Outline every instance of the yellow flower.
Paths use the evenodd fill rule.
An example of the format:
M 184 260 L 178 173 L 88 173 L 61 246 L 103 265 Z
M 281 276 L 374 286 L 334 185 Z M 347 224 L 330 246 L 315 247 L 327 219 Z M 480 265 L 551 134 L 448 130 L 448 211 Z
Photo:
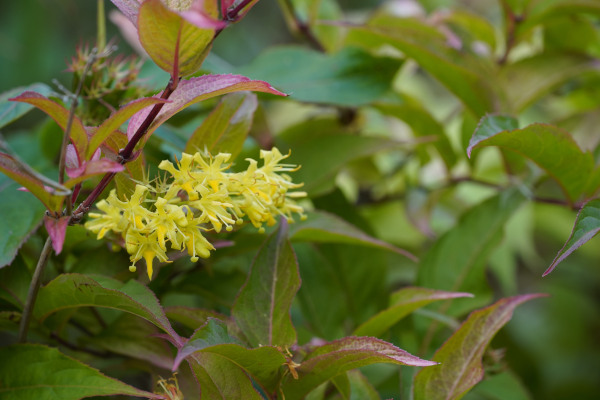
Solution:
M 178 170 L 169 160 L 164 160 L 159 164 L 158 168 L 169 172 L 173 178 L 173 182 L 166 198 L 169 199 L 173 198 L 180 190 L 184 190 L 187 193 L 190 200 L 198 200 L 198 194 L 194 188 L 197 182 L 194 171 L 192 170 L 194 158 L 192 155 L 186 153 L 182 153 L 181 161 L 177 161 Z
M 177 249 L 181 249 L 181 243 L 178 238 L 180 231 L 181 233 L 180 227 L 185 227 L 188 223 L 185 213 L 182 207 L 168 203 L 165 198 L 159 197 L 154 204 L 156 210 L 149 219 L 148 228 L 152 231 L 156 231 L 159 245 L 162 249 L 166 251 L 165 240 L 165 236 L 171 243 L 171 247 Z
M 154 258 L 158 258 L 162 262 L 168 262 L 168 258 L 165 252 L 159 245 L 158 240 L 157 233 L 155 232 L 149 235 L 146 235 L 134 229 L 129 229 L 125 237 L 126 247 L 127 251 L 130 255 L 130 260 L 132 264 L 129 269 L 133 272 L 136 270 L 135 263 L 144 257 L 146 263 L 148 276 L 151 280 L 153 272 L 153 262 Z

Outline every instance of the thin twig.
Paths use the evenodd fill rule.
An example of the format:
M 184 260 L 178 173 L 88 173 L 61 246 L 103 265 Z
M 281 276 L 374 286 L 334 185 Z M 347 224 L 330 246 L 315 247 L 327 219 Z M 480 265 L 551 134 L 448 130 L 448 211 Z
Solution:
M 52 241 L 50 237 L 48 237 L 42 250 L 31 281 L 24 309 L 21 318 L 19 329 L 18 342 L 22 343 L 26 342 L 30 319 L 40 285 L 42 275 L 52 251 Z
M 325 52 L 325 48 L 323 45 L 314 34 L 310 26 L 305 22 L 300 20 L 295 10 L 293 3 L 289 0 L 282 0 L 281 2 L 282 6 L 286 7 L 288 15 L 293 19 L 296 26 L 297 31 L 317 50 L 321 52 Z

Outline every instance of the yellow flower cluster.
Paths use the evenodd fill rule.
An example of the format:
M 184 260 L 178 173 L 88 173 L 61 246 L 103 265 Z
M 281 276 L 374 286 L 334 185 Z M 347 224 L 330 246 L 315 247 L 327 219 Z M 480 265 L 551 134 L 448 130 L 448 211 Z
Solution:
M 91 220 L 84 225 L 101 239 L 110 231 L 120 234 L 123 238 L 132 263 L 129 270 L 136 271 L 135 263 L 144 257 L 146 262 L 148 275 L 152 279 L 152 264 L 155 257 L 162 262 L 168 262 L 167 247 L 181 251 L 186 250 L 194 262 L 200 257 L 207 258 L 215 247 L 202 235 L 202 231 L 213 230 L 220 233 L 224 225 L 227 231 L 231 231 L 234 225 L 240 225 L 246 217 L 260 232 L 264 232 L 263 223 L 270 227 L 276 223 L 276 217 L 280 215 L 291 221 L 293 212 L 305 218 L 302 207 L 295 203 L 294 198 L 304 197 L 307 193 L 290 190 L 299 188 L 303 184 L 294 184 L 286 173 L 298 169 L 293 165 L 279 163 L 289 155 L 283 155 L 274 147 L 271 151 L 261 151 L 260 156 L 265 162 L 259 168 L 256 160 L 247 159 L 250 164 L 246 171 L 237 173 L 227 172 L 230 154 L 220 152 L 216 157 L 204 156 L 200 153 L 192 155 L 184 153 L 176 165 L 166 160 L 159 163 L 159 169 L 167 172 L 167 178 L 155 186 L 148 184 L 138 184 L 130 199 L 120 200 L 113 189 L 106 199 L 97 203 L 97 208 L 103 213 L 90 213 Z

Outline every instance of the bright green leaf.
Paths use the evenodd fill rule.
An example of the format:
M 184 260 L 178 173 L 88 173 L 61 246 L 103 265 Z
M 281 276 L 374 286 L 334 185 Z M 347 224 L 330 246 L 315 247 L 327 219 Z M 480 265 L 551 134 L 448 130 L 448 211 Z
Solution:
M 415 400 L 458 400 L 477 383 L 484 377 L 482 358 L 485 350 L 496 333 L 511 319 L 514 310 L 518 305 L 543 295 L 533 294 L 502 299 L 488 307 L 472 312 L 468 318 L 434 355 L 433 359 L 441 364 L 420 371 L 415 378 L 414 393 Z
M 0 397 L 4 400 L 77 400 L 87 397 L 95 396 L 126 395 L 160 400 L 161 396 L 140 390 L 112 378 L 107 377 L 97 370 L 61 353 L 57 349 L 35 344 L 22 344 L 0 348 Z
M 242 149 L 245 140 L 252 124 L 254 113 L 258 104 L 257 99 L 255 94 L 250 92 L 240 92 L 226 95 L 217 106 L 194 132 L 187 143 L 184 152 L 192 154 L 198 151 L 203 151 L 208 150 L 210 154 L 216 155 L 221 152 L 231 154 L 231 160 L 235 159 Z

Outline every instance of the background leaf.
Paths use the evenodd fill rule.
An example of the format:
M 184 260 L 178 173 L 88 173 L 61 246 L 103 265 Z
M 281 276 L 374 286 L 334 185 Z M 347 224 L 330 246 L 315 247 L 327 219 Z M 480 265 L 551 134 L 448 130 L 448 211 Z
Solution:
M 415 400 L 434 400 L 438 399 L 449 400 L 459 399 L 478 382 L 483 378 L 484 372 L 481 359 L 486 348 L 496 333 L 511 319 L 514 309 L 519 305 L 534 298 L 543 296 L 539 294 L 531 294 L 502 299 L 490 306 L 480 310 L 474 311 L 455 333 L 444 344 L 435 354 L 433 358 L 439 365 L 421 370 L 415 378 L 414 391 Z
M 1 94 L 0 95 L 0 128 L 1 128 L 22 117 L 34 107 L 29 104 L 10 101 L 8 99 L 15 97 L 22 93 L 27 91 L 36 92 L 46 97 L 52 94 L 52 89 L 44 83 L 35 83 L 28 86 L 14 88 Z
M 364 105 L 376 100 L 388 91 L 391 81 L 401 64 L 399 60 L 383 57 L 376 57 L 358 48 L 346 48 L 335 54 L 330 55 L 298 47 L 281 47 L 268 50 L 247 66 L 241 68 L 237 72 L 255 79 L 265 80 L 289 94 L 293 100 L 306 102 L 332 104 L 344 106 L 353 106 Z
M 580 210 L 578 214 L 571 234 L 569 238 L 546 271 L 544 272 L 543 276 L 545 276 L 552 272 L 561 261 L 562 261 L 581 246 L 594 237 L 600 230 L 600 199 L 596 199 L 586 203 Z
M 82 398 L 91 396 L 126 395 L 160 400 L 161 396 L 137 389 L 115 379 L 107 377 L 95 369 L 62 354 L 57 349 L 35 344 L 21 344 L 8 347 L 0 348 L 0 380 L 2 384 L 0 388 L 0 397 L 5 400 L 32 400 L 36 399 L 59 400 L 78 400 Z

